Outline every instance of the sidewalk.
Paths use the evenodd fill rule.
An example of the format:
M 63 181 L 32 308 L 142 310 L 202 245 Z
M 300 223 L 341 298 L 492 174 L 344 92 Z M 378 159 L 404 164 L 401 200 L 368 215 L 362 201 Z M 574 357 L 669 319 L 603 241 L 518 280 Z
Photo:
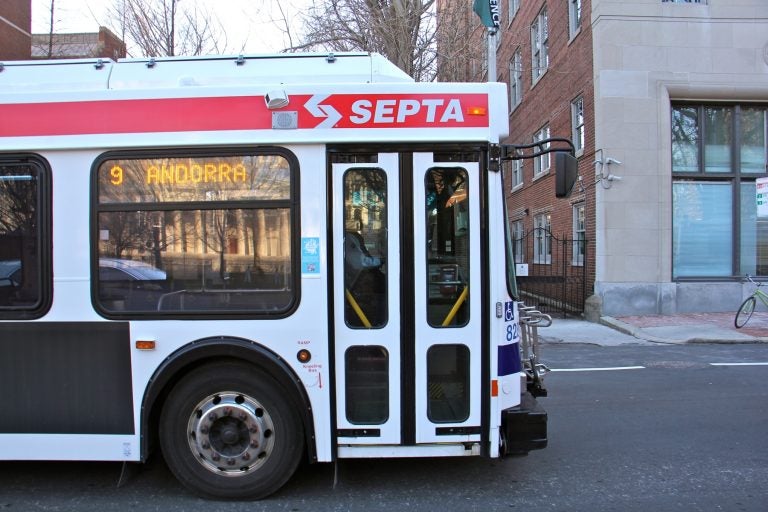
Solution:
M 593 343 L 603 345 L 642 344 L 720 343 L 768 343 L 768 312 L 756 312 L 744 328 L 736 329 L 734 325 L 734 313 L 698 313 L 671 315 L 628 316 L 620 317 L 601 317 L 600 323 L 594 323 L 579 319 L 564 319 L 555 317 L 551 326 L 538 329 L 540 340 L 545 343 Z

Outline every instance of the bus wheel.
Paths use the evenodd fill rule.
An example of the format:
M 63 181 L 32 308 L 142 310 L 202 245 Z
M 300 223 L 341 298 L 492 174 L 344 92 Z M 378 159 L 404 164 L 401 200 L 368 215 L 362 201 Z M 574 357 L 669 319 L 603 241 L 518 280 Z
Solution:
M 178 480 L 200 496 L 229 499 L 258 499 L 275 492 L 291 477 L 298 465 L 303 452 L 304 444 L 298 413 L 285 398 L 286 393 L 278 383 L 252 366 L 229 362 L 222 362 L 201 367 L 187 374 L 171 391 L 162 410 L 159 428 L 161 447 L 167 464 Z

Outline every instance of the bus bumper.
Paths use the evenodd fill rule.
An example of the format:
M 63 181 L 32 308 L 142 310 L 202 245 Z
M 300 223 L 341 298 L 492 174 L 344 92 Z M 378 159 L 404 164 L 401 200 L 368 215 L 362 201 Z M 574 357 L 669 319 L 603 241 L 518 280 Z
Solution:
M 502 411 L 502 455 L 525 455 L 530 451 L 545 448 L 547 444 L 547 413 L 541 406 L 530 392 L 524 392 L 521 397 L 520 405 Z

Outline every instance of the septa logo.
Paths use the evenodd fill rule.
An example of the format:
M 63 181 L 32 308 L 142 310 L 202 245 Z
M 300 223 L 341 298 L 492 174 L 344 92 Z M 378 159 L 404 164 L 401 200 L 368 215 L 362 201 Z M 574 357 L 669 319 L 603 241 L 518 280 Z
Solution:
M 489 119 L 487 115 L 469 115 L 470 111 L 478 111 L 487 112 L 488 100 L 485 94 L 407 94 L 369 95 L 365 96 L 345 94 L 339 95 L 313 95 L 306 101 L 305 108 L 314 120 L 307 118 L 301 127 L 324 128 L 409 128 L 434 127 L 454 128 L 461 127 L 489 127 Z

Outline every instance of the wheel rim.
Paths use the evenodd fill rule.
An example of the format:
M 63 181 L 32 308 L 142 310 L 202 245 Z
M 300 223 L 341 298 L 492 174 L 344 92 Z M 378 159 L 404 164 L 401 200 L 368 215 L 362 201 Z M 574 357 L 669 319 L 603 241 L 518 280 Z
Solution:
M 188 422 L 188 440 L 190 448 L 203 467 L 216 474 L 233 477 L 242 476 L 261 465 L 269 458 L 274 446 L 274 425 L 268 411 L 257 401 L 249 396 L 234 392 L 222 392 L 207 397 L 196 406 Z

